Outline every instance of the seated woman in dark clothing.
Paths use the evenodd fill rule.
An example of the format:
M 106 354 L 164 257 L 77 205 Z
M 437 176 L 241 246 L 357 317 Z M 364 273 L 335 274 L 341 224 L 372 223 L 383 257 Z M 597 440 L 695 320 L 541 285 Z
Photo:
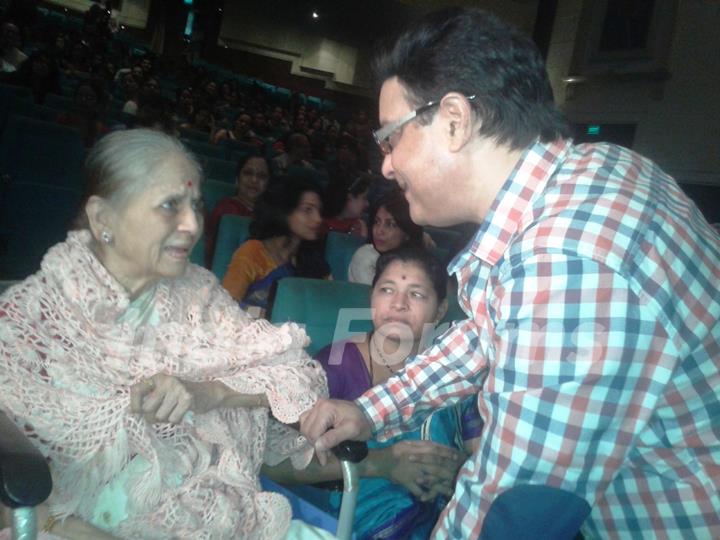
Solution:
M 44 104 L 47 93 L 61 94 L 60 79 L 60 72 L 56 62 L 46 51 L 39 50 L 32 53 L 27 60 L 22 63 L 17 71 L 5 75 L 0 81 L 9 84 L 26 87 L 30 89 L 32 93 L 35 104 Z
M 474 397 L 472 397 L 430 415 L 418 429 L 392 438 L 382 443 L 371 440 L 369 456 L 358 466 L 361 477 L 353 530 L 358 539 L 427 539 L 449 495 L 454 491 L 454 479 L 458 469 L 469 453 L 474 440 L 480 435 L 482 424 Z M 425 346 L 433 329 L 446 312 L 447 277 L 441 264 L 435 257 L 419 247 L 405 246 L 379 256 L 371 294 L 372 315 L 374 331 L 360 339 L 336 342 L 320 351 L 316 357 L 326 370 L 330 398 L 353 400 L 370 388 L 404 372 L 410 372 L 412 365 L 404 363 Z M 296 470 L 287 463 L 264 468 L 265 474 L 282 483 L 313 483 L 342 479 L 339 463 L 332 457 L 325 467 L 314 461 L 305 470 Z M 339 510 L 340 494 L 304 486 L 299 492 L 333 513 Z
M 292 276 L 323 278 L 329 275 L 329 267 L 322 256 L 322 247 L 317 242 L 321 225 L 321 191 L 313 184 L 293 177 L 279 178 L 259 199 L 255 208 L 255 215 L 250 227 L 250 239 L 241 245 L 234 254 L 223 280 L 223 285 L 242 306 L 248 308 L 252 306 L 260 309 L 260 314 L 264 314 L 272 284 L 283 277 Z
M 61 124 L 76 128 L 80 133 L 86 148 L 90 148 L 103 135 L 110 131 L 101 118 L 106 102 L 106 95 L 100 81 L 92 81 L 88 80 L 78 84 L 74 94 L 74 101 L 71 109 L 58 115 L 57 122 Z

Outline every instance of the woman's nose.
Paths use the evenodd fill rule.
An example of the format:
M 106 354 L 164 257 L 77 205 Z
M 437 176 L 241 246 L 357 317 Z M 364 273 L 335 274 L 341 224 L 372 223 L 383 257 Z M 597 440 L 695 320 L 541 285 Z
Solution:
M 406 310 L 408 306 L 407 295 L 400 293 L 396 293 L 393 297 L 392 307 L 400 311 Z
M 188 232 L 195 236 L 199 235 L 199 232 L 202 226 L 202 214 L 188 205 L 181 214 L 177 229 L 183 232 Z

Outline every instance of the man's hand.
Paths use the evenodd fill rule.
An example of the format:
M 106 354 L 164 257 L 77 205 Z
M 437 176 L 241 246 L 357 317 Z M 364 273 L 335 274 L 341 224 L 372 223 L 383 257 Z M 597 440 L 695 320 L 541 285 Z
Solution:
M 347 440 L 356 440 L 367 441 L 371 436 L 371 426 L 365 415 L 357 405 L 349 401 L 319 399 L 312 409 L 302 414 L 300 418 L 300 431 L 315 447 L 319 461 L 323 466 L 327 461 L 327 452 L 341 442 Z

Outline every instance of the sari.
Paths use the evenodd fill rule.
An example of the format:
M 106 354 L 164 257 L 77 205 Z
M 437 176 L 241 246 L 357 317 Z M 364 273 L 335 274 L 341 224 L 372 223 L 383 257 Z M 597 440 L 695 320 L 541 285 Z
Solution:
M 266 309 L 272 285 L 279 279 L 295 275 L 295 267 L 290 263 L 278 265 L 260 240 L 252 239 L 242 244 L 234 254 L 223 281 L 223 285 L 245 310 L 253 307 Z
M 437 497 L 433 502 L 420 502 L 404 487 L 384 478 L 363 478 L 360 483 L 353 529 L 357 539 L 427 539 L 447 501 L 446 497 Z M 468 396 L 456 405 L 434 411 L 424 422 L 420 428 L 403 434 L 385 442 L 369 441 L 368 448 L 383 448 L 405 440 L 429 440 L 464 451 L 464 442 L 480 436 L 482 423 L 476 404 L 476 396 Z M 339 342 L 323 349 L 315 356 L 326 371 L 330 398 L 353 400 L 372 386 L 371 379 L 359 349 L 353 342 Z M 302 487 L 302 495 L 330 513 L 338 514 L 340 506 L 341 493 L 310 487 Z

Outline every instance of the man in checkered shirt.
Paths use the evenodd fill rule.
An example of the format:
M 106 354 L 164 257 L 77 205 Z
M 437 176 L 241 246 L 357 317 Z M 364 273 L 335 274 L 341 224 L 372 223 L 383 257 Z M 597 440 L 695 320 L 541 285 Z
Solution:
M 588 538 L 720 539 L 720 237 L 671 178 L 648 160 L 624 148 L 608 144 L 573 145 L 557 109 L 540 54 L 530 40 L 492 16 L 477 10 L 452 9 L 428 15 L 405 33 L 377 62 L 381 86 L 377 140 L 384 154 L 383 174 L 403 188 L 415 222 L 442 227 L 469 221 L 480 224 L 476 236 L 448 267 L 460 281 L 459 301 L 469 319 L 456 323 L 426 351 L 407 363 L 403 372 L 351 402 L 321 400 L 301 421 L 302 430 L 324 460 L 324 451 L 343 439 L 385 438 L 415 427 L 434 409 L 454 403 L 462 396 L 476 393 L 484 427 L 478 448 L 459 470 L 454 494 L 435 527 L 434 538 L 573 538 L 579 530 Z M 421 467 L 426 457 L 414 456 Z

